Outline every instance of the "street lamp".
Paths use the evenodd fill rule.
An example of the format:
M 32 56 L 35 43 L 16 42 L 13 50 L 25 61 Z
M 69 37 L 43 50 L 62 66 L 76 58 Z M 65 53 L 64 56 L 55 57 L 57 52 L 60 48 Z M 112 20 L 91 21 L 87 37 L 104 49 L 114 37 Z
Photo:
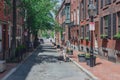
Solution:
M 94 4 L 93 5 L 93 0 L 90 0 L 89 7 L 88 8 L 88 12 L 90 19 L 90 27 L 89 25 L 90 29 L 89 27 L 90 31 L 90 35 L 91 37 L 90 41 L 91 39 L 90 50 L 90 67 L 93 67 L 94 65 L 93 56 L 94 58 L 93 47 L 93 39 L 94 37 L 93 36 L 95 27 L 94 29 L 95 25 L 94 27 L 94 17 L 96 14 L 96 8 Z

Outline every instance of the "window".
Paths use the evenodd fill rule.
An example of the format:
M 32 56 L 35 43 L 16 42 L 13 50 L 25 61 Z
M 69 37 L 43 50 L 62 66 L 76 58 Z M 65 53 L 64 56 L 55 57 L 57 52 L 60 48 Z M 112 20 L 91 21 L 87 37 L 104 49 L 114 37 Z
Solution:
M 81 37 L 83 40 L 84 36 L 84 26 L 82 26 L 81 29 Z
M 120 32 L 120 11 L 118 14 L 118 32 Z
M 89 5 L 89 0 L 87 0 L 87 9 L 86 16 L 87 14 L 87 19 L 89 19 L 88 9 Z
M 99 0 L 95 0 L 96 10 L 97 8 L 97 13 L 95 14 L 99 14 Z
M 86 0 L 84 0 L 83 3 L 83 8 L 84 6 L 83 11 L 84 19 L 86 19 Z
M 77 23 L 79 26 L 79 20 L 80 22 L 79 17 L 79 7 L 77 10 Z
M 5 0 L 4 3 L 4 15 L 7 16 L 7 4 Z
M 103 0 L 101 0 L 101 8 L 103 8 Z
M 89 37 L 89 25 L 87 23 L 86 28 L 86 37 Z
M 107 5 L 111 3 L 111 0 L 105 0 L 105 5 Z
M 104 32 L 106 33 L 103 33 L 107 35 L 108 33 L 108 16 L 105 16 L 104 19 Z
M 117 31 L 116 26 L 116 13 L 111 14 L 113 15 L 112 18 L 113 22 L 112 20 L 113 24 L 112 28 L 113 30 L 113 36 L 116 35 L 116 29 Z
M 74 24 L 76 24 L 76 11 L 74 9 Z
M 66 20 L 70 20 L 70 6 L 68 4 L 66 7 Z
M 81 5 L 81 19 L 83 20 L 84 13 L 83 2 L 82 0 Z

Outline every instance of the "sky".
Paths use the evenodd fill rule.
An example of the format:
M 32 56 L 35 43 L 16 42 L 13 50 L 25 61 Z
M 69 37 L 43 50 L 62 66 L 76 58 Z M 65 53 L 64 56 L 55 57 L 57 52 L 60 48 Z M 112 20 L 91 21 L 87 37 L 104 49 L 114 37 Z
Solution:
M 62 2 L 62 0 L 59 0 L 59 4 L 63 3 Z

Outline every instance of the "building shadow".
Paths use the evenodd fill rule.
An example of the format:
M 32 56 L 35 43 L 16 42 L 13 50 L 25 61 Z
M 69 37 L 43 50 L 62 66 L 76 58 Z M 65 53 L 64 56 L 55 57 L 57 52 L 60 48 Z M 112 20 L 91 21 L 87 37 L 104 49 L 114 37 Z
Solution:
M 61 60 L 59 55 L 55 55 L 49 54 L 50 55 L 46 54 L 42 54 L 42 52 L 46 52 L 55 53 L 54 49 L 44 50 L 43 47 L 41 48 L 36 48 L 38 49 L 34 51 L 32 55 L 25 60 L 22 64 L 23 65 L 19 65 L 16 71 L 7 78 L 6 80 L 26 80 L 27 77 L 32 70 L 33 67 L 37 65 L 40 65 L 44 63 L 55 63 L 63 61 L 62 58 Z

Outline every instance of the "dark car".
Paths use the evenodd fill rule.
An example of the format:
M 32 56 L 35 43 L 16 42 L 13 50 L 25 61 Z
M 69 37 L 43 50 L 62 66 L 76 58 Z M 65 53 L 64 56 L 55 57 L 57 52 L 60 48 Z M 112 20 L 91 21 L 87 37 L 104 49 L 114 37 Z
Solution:
M 40 39 L 40 43 L 43 44 L 44 42 L 44 40 L 42 39 Z

